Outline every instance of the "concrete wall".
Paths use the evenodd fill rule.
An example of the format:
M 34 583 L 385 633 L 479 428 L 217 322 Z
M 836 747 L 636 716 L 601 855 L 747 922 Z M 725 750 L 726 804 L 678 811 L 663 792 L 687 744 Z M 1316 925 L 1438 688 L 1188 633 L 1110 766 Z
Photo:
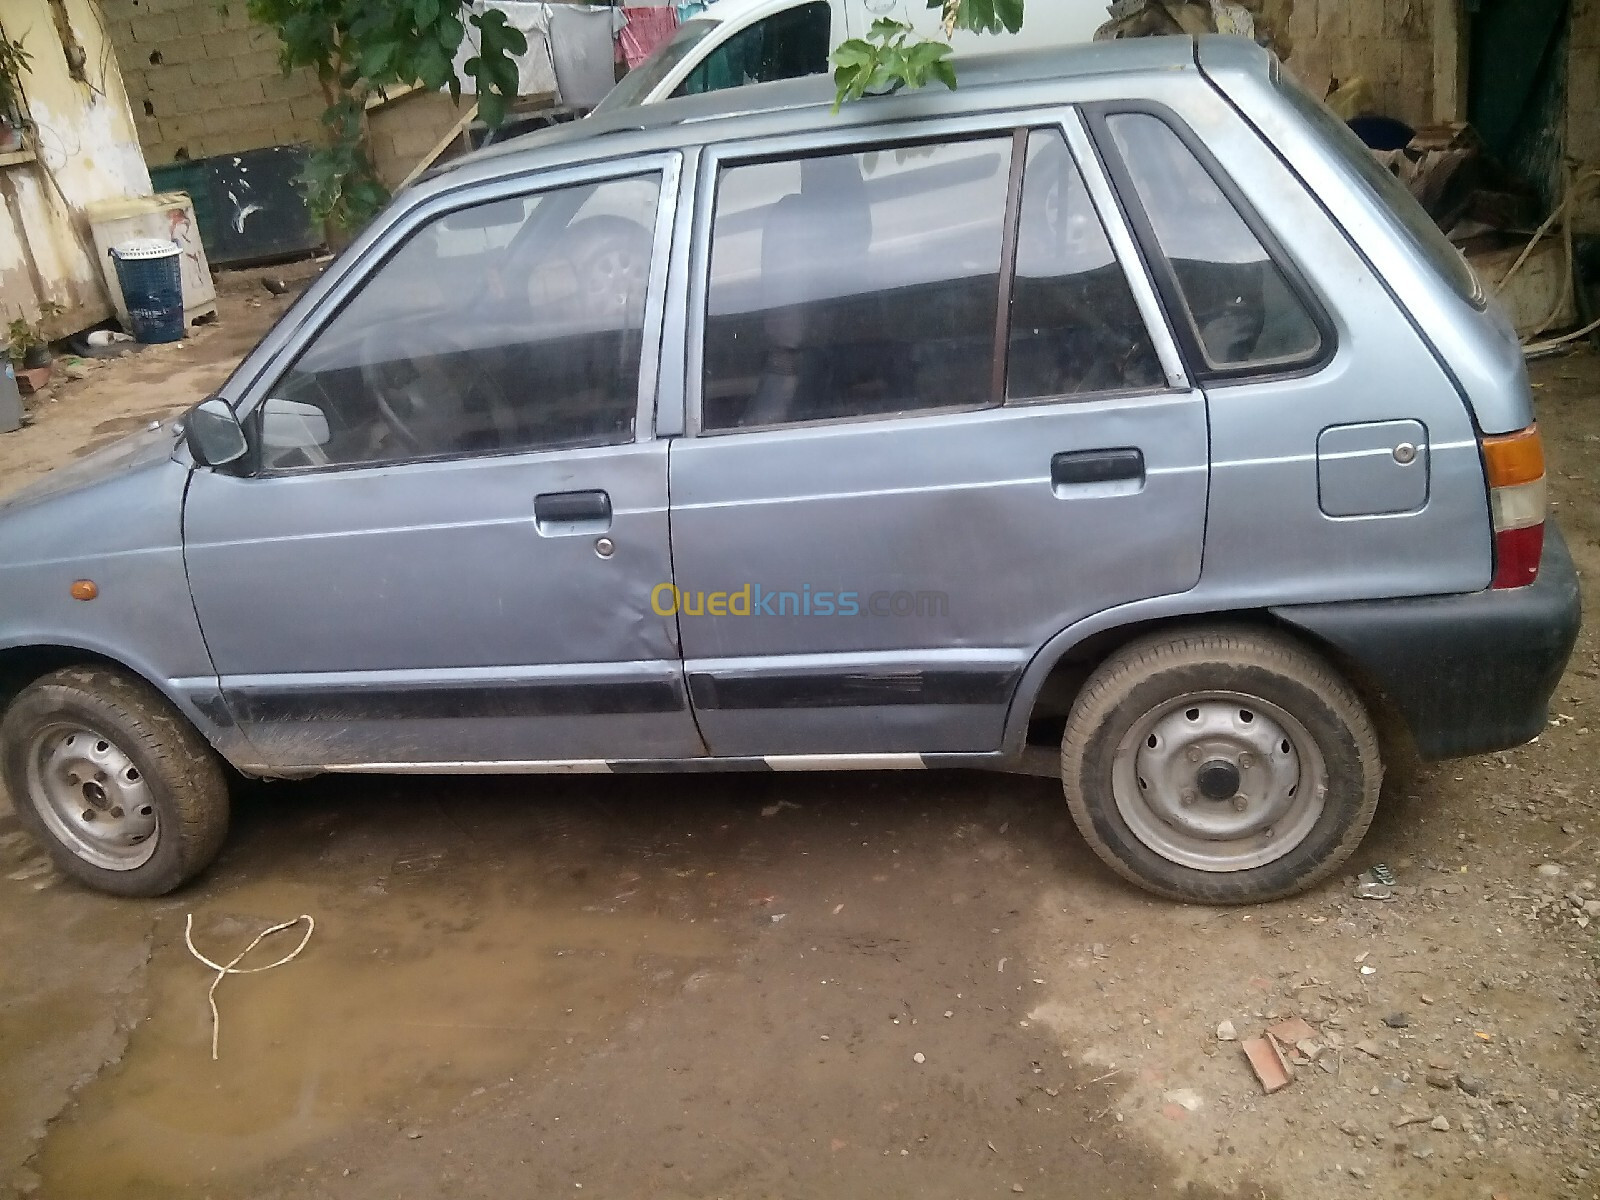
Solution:
M 304 69 L 285 78 L 279 66 L 277 33 L 249 21 L 242 0 L 235 0 L 221 13 L 215 0 L 102 0 L 105 23 L 122 68 L 147 160 L 154 165 L 276 145 L 317 141 L 320 136 L 319 115 L 326 106 L 315 74 Z
M 104 37 L 94 0 L 5 0 L 0 6 L 0 22 L 10 37 L 21 40 L 32 57 L 32 68 L 22 81 L 32 132 L 28 143 L 33 153 L 0 157 L 0 312 L 6 321 L 20 315 L 35 319 L 42 301 L 52 301 L 69 310 L 48 332 L 54 337 L 109 317 L 111 309 L 83 209 L 97 200 L 151 194 L 151 185 L 116 59 Z M 81 54 L 83 80 L 74 78 L 57 20 L 63 21 L 74 58 Z

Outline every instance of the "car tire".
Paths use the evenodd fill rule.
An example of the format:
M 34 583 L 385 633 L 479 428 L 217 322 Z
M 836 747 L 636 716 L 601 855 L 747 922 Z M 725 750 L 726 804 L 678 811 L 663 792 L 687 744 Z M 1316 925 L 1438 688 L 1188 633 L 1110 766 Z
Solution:
M 35 681 L 18 694 L 0 720 L 0 773 L 21 824 L 44 845 L 62 872 L 96 890 L 125 897 L 154 897 L 170 892 L 200 872 L 215 858 L 226 836 L 229 819 L 228 784 L 219 758 L 192 725 L 146 684 L 112 668 L 81 666 L 59 670 Z
M 1062 739 L 1062 781 L 1073 820 L 1097 855 L 1122 877 L 1162 897 L 1200 904 L 1244 904 L 1278 899 L 1306 890 L 1336 871 L 1362 841 L 1376 810 L 1384 773 L 1377 734 L 1360 697 L 1330 666 L 1293 640 L 1263 630 L 1217 629 L 1144 637 L 1117 651 L 1090 676 L 1077 696 Z

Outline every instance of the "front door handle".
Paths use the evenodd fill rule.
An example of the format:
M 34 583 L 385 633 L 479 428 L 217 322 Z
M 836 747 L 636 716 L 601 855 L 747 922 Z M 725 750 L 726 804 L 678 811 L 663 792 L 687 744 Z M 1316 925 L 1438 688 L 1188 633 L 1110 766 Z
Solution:
M 602 534 L 610 529 L 612 521 L 612 504 L 607 492 L 599 490 L 541 494 L 535 498 L 534 512 L 537 530 L 543 536 L 569 536 Z
M 1115 448 L 1055 454 L 1051 463 L 1051 481 L 1058 494 L 1064 489 L 1100 484 L 1132 483 L 1142 487 L 1145 480 L 1145 463 L 1142 451 L 1136 448 Z

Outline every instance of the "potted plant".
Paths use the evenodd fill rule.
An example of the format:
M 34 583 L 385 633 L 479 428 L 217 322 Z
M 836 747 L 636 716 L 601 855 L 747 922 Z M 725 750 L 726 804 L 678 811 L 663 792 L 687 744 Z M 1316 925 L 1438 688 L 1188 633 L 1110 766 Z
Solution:
M 66 309 L 52 301 L 45 301 L 40 306 L 37 323 L 31 323 L 24 317 L 16 317 L 8 325 L 9 356 L 15 366 L 18 380 L 31 392 L 43 387 L 52 373 L 53 356 L 44 329 L 45 324 L 63 315 Z
M 0 31 L 0 153 L 7 153 L 21 148 L 22 142 L 21 114 L 22 110 L 22 95 L 21 78 L 30 65 L 30 56 L 20 42 L 9 38 Z

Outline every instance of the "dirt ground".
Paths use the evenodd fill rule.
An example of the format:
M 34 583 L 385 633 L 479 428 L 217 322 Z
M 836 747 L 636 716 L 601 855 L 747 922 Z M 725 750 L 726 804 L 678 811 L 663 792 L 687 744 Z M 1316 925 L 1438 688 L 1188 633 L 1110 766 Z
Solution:
M 1393 788 L 1349 873 L 1296 900 L 1242 911 L 1182 907 L 1146 898 L 1102 869 L 1073 830 L 1053 782 L 975 774 L 438 780 L 332 779 L 242 787 L 230 842 L 217 867 L 174 898 L 116 902 L 64 882 L 0 807 L 0 1194 L 78 1197 L 982 1197 L 1480 1198 L 1600 1197 L 1600 1031 L 1596 1031 L 1600 821 L 1593 778 L 1600 724 L 1600 591 L 1588 585 L 1586 628 L 1545 735 L 1524 750 L 1440 766 Z M 222 278 L 223 321 L 176 349 L 150 350 L 61 385 L 23 432 L 0 439 L 0 489 L 8 490 L 94 445 L 198 399 L 284 306 L 251 272 Z M 1600 576 L 1600 358 L 1586 352 L 1535 368 L 1557 511 L 1587 582 Z M 220 983 L 218 1061 L 211 1061 L 210 973 L 185 948 L 185 920 L 201 953 L 227 962 L 263 927 L 306 913 L 317 923 L 305 952 L 283 968 Z M 1242 1038 L 1296 1015 L 1314 1031 L 1288 1088 L 1264 1097 L 1223 1021 Z M 1356 900 L 1350 874 L 1381 861 L 1399 876 L 1393 899 Z M 294 948 L 293 931 L 258 950 L 270 961 Z

